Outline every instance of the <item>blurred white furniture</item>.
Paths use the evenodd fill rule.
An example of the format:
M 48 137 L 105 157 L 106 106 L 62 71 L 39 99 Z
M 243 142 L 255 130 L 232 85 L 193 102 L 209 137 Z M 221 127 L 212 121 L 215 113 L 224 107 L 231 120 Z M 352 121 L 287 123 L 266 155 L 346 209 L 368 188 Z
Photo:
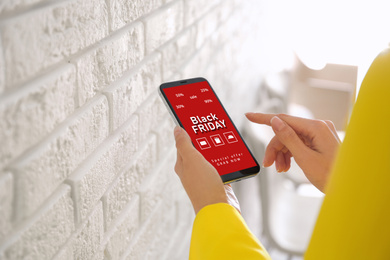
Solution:
M 356 94 L 357 73 L 358 73 L 356 66 L 337 64 L 328 64 L 323 68 L 319 70 L 314 70 L 307 67 L 296 57 L 295 65 L 290 75 L 290 88 L 288 102 L 302 105 L 308 109 L 313 113 L 314 118 L 333 121 L 337 130 L 344 130 L 354 102 Z

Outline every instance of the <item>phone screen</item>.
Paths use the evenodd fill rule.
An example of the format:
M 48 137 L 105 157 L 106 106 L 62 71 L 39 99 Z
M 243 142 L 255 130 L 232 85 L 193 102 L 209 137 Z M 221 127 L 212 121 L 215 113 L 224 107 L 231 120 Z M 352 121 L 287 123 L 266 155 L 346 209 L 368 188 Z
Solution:
M 200 78 L 163 84 L 160 89 L 176 118 L 189 135 L 194 145 L 202 154 L 217 170 L 221 177 L 225 176 L 227 178 L 221 178 L 226 182 L 245 177 L 259 171 L 259 165 L 251 153 L 225 110 L 207 80 Z

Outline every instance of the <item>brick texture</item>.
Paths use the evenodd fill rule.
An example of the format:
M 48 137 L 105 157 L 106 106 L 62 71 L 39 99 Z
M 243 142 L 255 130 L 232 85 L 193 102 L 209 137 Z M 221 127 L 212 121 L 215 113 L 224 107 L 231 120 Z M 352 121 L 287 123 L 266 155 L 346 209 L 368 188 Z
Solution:
M 167 6 L 161 9 L 149 16 L 144 20 L 145 26 L 145 30 L 146 40 L 145 44 L 146 52 L 150 53 L 163 44 L 175 36 L 183 27 L 183 1 L 174 1 Z
M 79 87 L 78 97 L 78 101 L 81 106 L 87 100 L 91 98 L 108 85 L 121 77 L 131 68 L 141 61 L 144 56 L 144 31 L 142 23 L 134 23 L 101 42 L 97 47 L 84 54 L 80 57 L 77 57 L 74 61 L 77 68 L 77 79 Z
M 0 14 L 5 14 L 5 13 L 20 9 L 25 8 L 32 5 L 43 1 L 41 0 L 3 0 L 0 5 Z
M 27 12 L 8 20 L 1 26 L 3 42 L 3 48 L 8 50 L 5 53 L 6 85 L 12 85 L 37 74 L 42 70 L 63 60 L 80 50 L 102 39 L 108 33 L 107 10 L 106 5 L 104 0 L 99 0 L 85 1 L 79 0 L 77 1 L 62 1 L 57 4 L 49 5 L 31 12 Z
M 49 133 L 61 122 L 67 118 L 74 110 L 75 78 L 75 70 L 73 66 L 67 65 L 59 71 L 54 71 L 48 76 L 21 87 L 20 91 L 11 93 L 0 98 L 0 115 L 2 119 L 0 122 L 0 140 L 8 140 L 0 145 L 0 168 L 22 153 Z
M 41 207 L 29 220 L 28 222 L 24 223 L 17 228 L 14 233 L 6 242 L 3 246 L 5 246 L 4 255 L 5 259 L 24 259 L 28 258 L 33 259 L 50 259 L 66 240 L 74 230 L 74 223 L 73 219 L 74 213 L 73 203 L 70 196 L 70 188 L 62 184 L 52 195 L 46 204 Z
M 90 1 L 76 0 L 49 1 L 45 0 L 4 0 L 0 5 L 0 259 L 102 259 L 106 260 L 127 259 L 187 260 L 194 212 L 179 179 L 174 172 L 176 153 L 172 131 L 174 123 L 157 93 L 158 86 L 163 82 L 188 77 L 203 76 L 209 80 L 239 127 L 243 119 L 243 113 L 250 109 L 256 97 L 246 94 L 262 81 L 257 69 L 259 61 L 254 51 L 259 44 L 257 15 L 261 13 L 261 1 L 210 0 L 94 0 Z
M 16 186 L 18 191 L 16 212 L 15 216 L 17 220 L 22 219 L 31 214 L 53 190 L 67 178 L 77 167 L 97 146 L 101 142 L 108 136 L 108 109 L 107 102 L 104 96 L 96 97 L 89 104 L 80 109 L 65 122 L 61 125 L 59 129 L 51 135 L 35 149 L 35 152 L 22 157 L 9 167 L 15 172 Z
M 11 231 L 12 227 L 13 205 L 13 177 L 10 173 L 6 173 L 0 176 L 0 215 L 2 216 L 0 220 L 0 241 Z

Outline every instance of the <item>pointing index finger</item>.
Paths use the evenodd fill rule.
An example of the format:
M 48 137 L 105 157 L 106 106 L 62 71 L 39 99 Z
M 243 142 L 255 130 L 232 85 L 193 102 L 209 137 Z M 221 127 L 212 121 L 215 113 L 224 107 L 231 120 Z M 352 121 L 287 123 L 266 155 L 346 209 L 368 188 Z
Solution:
M 257 113 L 250 112 L 245 114 L 245 116 L 252 122 L 260 124 L 265 124 L 269 126 L 271 126 L 271 119 L 276 115 L 274 114 L 269 114 Z
M 245 114 L 248 119 L 252 122 L 260 124 L 264 124 L 270 126 L 271 126 L 271 119 L 276 116 L 283 120 L 284 121 L 299 134 L 303 134 L 308 133 L 308 132 L 310 128 L 316 120 L 314 120 L 283 114 L 272 114 L 258 113 L 254 113 L 250 112 L 252 113 L 247 113 Z

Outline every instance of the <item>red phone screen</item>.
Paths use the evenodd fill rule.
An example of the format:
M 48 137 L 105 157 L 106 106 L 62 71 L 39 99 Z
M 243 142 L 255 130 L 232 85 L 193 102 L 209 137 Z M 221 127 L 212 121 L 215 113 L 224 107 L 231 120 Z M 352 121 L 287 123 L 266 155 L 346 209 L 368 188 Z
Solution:
M 162 89 L 165 95 L 169 101 L 179 120 L 191 138 L 194 145 L 202 154 L 217 170 L 220 175 L 224 175 L 230 173 L 250 168 L 256 166 L 257 164 L 250 153 L 224 109 L 213 91 L 207 81 L 199 82 Z

